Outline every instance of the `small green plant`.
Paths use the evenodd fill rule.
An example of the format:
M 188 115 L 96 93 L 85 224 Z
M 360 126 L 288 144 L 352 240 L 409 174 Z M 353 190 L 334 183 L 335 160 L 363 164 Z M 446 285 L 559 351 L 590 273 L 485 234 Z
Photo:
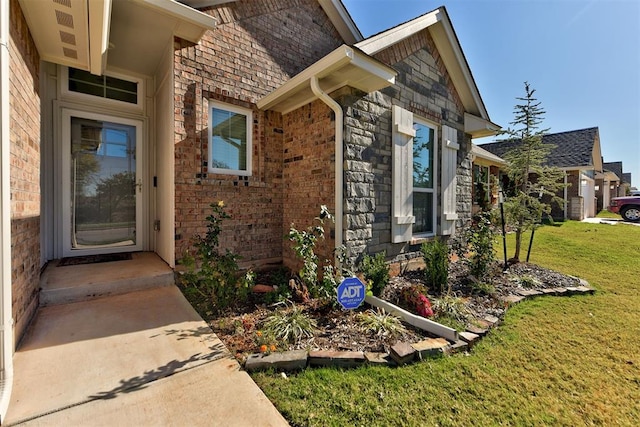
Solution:
M 379 336 L 389 336 L 393 337 L 400 336 L 406 329 L 398 317 L 391 314 L 382 309 L 368 310 L 357 315 L 357 319 L 364 331 L 373 333 Z
M 527 288 L 534 288 L 540 285 L 540 281 L 536 278 L 530 275 L 525 275 L 518 277 L 518 281 L 521 286 Z
M 303 339 L 312 337 L 316 329 L 317 325 L 315 320 L 305 313 L 303 309 L 292 303 L 291 306 L 285 306 L 274 311 L 266 320 L 263 326 L 264 332 L 278 340 L 290 343 L 296 343 Z
M 342 279 L 344 272 L 338 271 L 330 260 L 325 260 L 325 264 L 322 269 L 322 278 L 320 282 L 318 280 L 319 258 L 315 252 L 315 248 L 318 240 L 323 239 L 325 234 L 324 225 L 325 220 L 329 220 L 333 222 L 334 218 L 325 205 L 322 205 L 319 216 L 314 219 L 320 224 L 314 226 L 310 226 L 305 230 L 297 230 L 292 223 L 288 236 L 292 243 L 292 247 L 297 257 L 303 261 L 303 265 L 299 272 L 300 279 L 309 292 L 312 297 L 317 297 L 332 298 L 335 294 L 335 289 Z M 336 254 L 339 260 L 344 258 L 344 248 L 339 248 Z
M 437 238 L 430 241 L 424 242 L 421 247 L 421 250 L 425 264 L 425 280 L 428 287 L 433 290 L 443 295 L 448 292 L 448 274 L 449 252 L 448 244 Z
M 432 306 L 436 318 L 439 322 L 442 318 L 447 318 L 463 324 L 466 322 L 469 316 L 469 312 L 461 298 L 450 295 L 445 295 L 440 298 L 434 298 Z
M 186 271 L 181 277 L 180 282 L 187 297 L 203 315 L 209 315 L 227 307 L 235 302 L 245 299 L 256 276 L 250 269 L 244 276 L 240 276 L 237 261 L 241 257 L 227 249 L 222 254 L 219 250 L 219 236 L 222 230 L 221 222 L 231 217 L 226 213 L 224 202 L 220 201 L 216 204 L 211 204 L 212 212 L 206 219 L 207 223 L 207 231 L 204 237 L 197 234 L 194 240 L 195 254 L 186 253 L 181 262 L 186 266 Z
M 495 286 L 489 283 L 483 282 L 476 282 L 472 283 L 472 294 L 491 296 L 495 295 L 496 291 L 496 290 Z
M 389 283 L 389 267 L 386 261 L 386 252 L 379 252 L 373 257 L 365 254 L 359 266 L 359 270 L 362 272 L 366 280 L 371 283 L 371 290 L 374 296 L 378 296 L 381 294 L 384 288 Z
M 469 226 L 464 229 L 462 233 L 462 238 L 466 244 L 461 246 L 458 250 L 458 255 L 469 267 L 470 273 L 480 280 L 490 280 L 490 270 L 493 263 L 496 259 L 496 254 L 494 249 L 495 237 L 495 232 L 491 222 L 491 213 L 485 211 L 474 216 Z

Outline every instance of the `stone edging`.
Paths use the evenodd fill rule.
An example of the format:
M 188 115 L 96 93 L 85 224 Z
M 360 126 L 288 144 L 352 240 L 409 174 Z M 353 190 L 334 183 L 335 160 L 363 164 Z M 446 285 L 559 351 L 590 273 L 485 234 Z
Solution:
M 315 350 L 295 350 L 265 354 L 257 353 L 249 355 L 243 366 L 246 371 L 254 371 L 272 369 L 283 371 L 296 371 L 305 369 L 309 367 L 334 367 L 349 368 L 361 366 L 366 364 L 375 365 L 398 366 L 427 358 L 467 351 L 493 328 L 499 325 L 502 320 L 494 316 L 486 316 L 482 319 L 475 319 L 479 326 L 468 326 L 466 331 L 457 333 L 459 339 L 454 341 L 443 338 L 429 338 L 416 343 L 399 342 L 392 346 L 389 353 L 345 351 Z M 519 290 L 512 294 L 499 299 L 509 305 L 516 304 L 525 299 L 544 295 L 567 296 L 578 294 L 592 294 L 596 291 L 584 280 L 580 278 L 580 286 L 551 288 L 540 290 Z

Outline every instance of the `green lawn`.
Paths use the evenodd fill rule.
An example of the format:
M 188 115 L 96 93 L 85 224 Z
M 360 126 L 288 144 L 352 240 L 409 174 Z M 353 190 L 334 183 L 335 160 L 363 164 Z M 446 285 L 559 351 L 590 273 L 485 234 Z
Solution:
M 541 297 L 521 303 L 509 310 L 504 323 L 476 346 L 471 354 L 435 359 L 401 368 L 367 367 L 352 370 L 314 369 L 284 378 L 275 373 L 257 373 L 252 377 L 292 425 L 343 426 L 508 425 L 638 425 L 640 418 L 640 227 L 568 222 L 553 226 L 546 226 L 537 231 L 531 258 L 532 262 L 586 279 L 598 290 L 596 294 L 567 297 Z M 508 237 L 509 254 L 512 254 L 513 236 Z

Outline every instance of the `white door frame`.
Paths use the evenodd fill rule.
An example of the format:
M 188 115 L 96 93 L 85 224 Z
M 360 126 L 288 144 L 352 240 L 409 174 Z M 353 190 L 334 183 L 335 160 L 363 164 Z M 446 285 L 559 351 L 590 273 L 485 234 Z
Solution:
M 145 202 L 144 193 L 146 189 L 143 181 L 144 171 L 143 159 L 145 155 L 144 144 L 145 139 L 143 134 L 144 120 L 117 116 L 110 113 L 91 112 L 80 109 L 62 107 L 60 116 L 61 124 L 61 145 L 62 149 L 61 168 L 61 216 L 59 220 L 61 224 L 62 256 L 76 256 L 96 254 L 138 251 L 142 250 L 144 246 L 146 227 L 143 207 Z M 136 194 L 136 241 L 134 245 L 118 246 L 107 246 L 94 248 L 72 249 L 70 240 L 71 232 L 71 224 L 69 220 L 71 216 L 71 207 L 70 203 L 71 191 L 69 183 L 71 182 L 70 142 L 71 138 L 71 117 L 73 117 L 104 121 L 134 126 L 136 130 L 136 181 L 137 185 Z

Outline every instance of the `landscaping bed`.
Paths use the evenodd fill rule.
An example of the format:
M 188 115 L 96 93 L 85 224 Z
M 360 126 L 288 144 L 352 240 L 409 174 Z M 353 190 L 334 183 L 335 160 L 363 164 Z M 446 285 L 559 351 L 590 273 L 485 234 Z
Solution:
M 294 303 L 275 303 L 268 301 L 274 297 L 266 293 L 253 293 L 243 302 L 207 319 L 213 330 L 233 354 L 242 362 L 251 354 L 260 352 L 267 353 L 294 350 L 320 350 L 389 353 L 392 346 L 399 342 L 415 343 L 436 336 L 402 322 L 404 329 L 393 332 L 367 329 L 362 320 L 363 313 L 373 308 L 364 302 L 357 310 L 343 310 L 325 299 L 311 299 Z M 578 289 L 583 283 L 577 278 L 527 263 L 513 264 L 504 272 L 500 263 L 492 264 L 492 279 L 490 284 L 480 284 L 473 280 L 464 264 L 460 262 L 451 262 L 449 266 L 449 297 L 462 305 L 458 309 L 462 322 L 445 317 L 441 322 L 462 331 L 486 332 L 489 326 L 485 319 L 493 317 L 502 319 L 511 302 L 516 302 L 523 297 L 544 294 L 569 294 L 566 289 Z M 293 305 L 315 322 L 314 333 L 290 343 L 271 339 L 263 332 L 265 324 L 273 312 Z M 403 297 L 404 290 L 413 286 L 424 286 L 424 271 L 418 270 L 406 272 L 400 276 L 392 278 L 379 297 L 402 308 L 412 310 Z M 269 285 L 270 276 L 258 277 L 258 283 Z M 438 300 L 432 295 L 426 295 L 433 301 Z

